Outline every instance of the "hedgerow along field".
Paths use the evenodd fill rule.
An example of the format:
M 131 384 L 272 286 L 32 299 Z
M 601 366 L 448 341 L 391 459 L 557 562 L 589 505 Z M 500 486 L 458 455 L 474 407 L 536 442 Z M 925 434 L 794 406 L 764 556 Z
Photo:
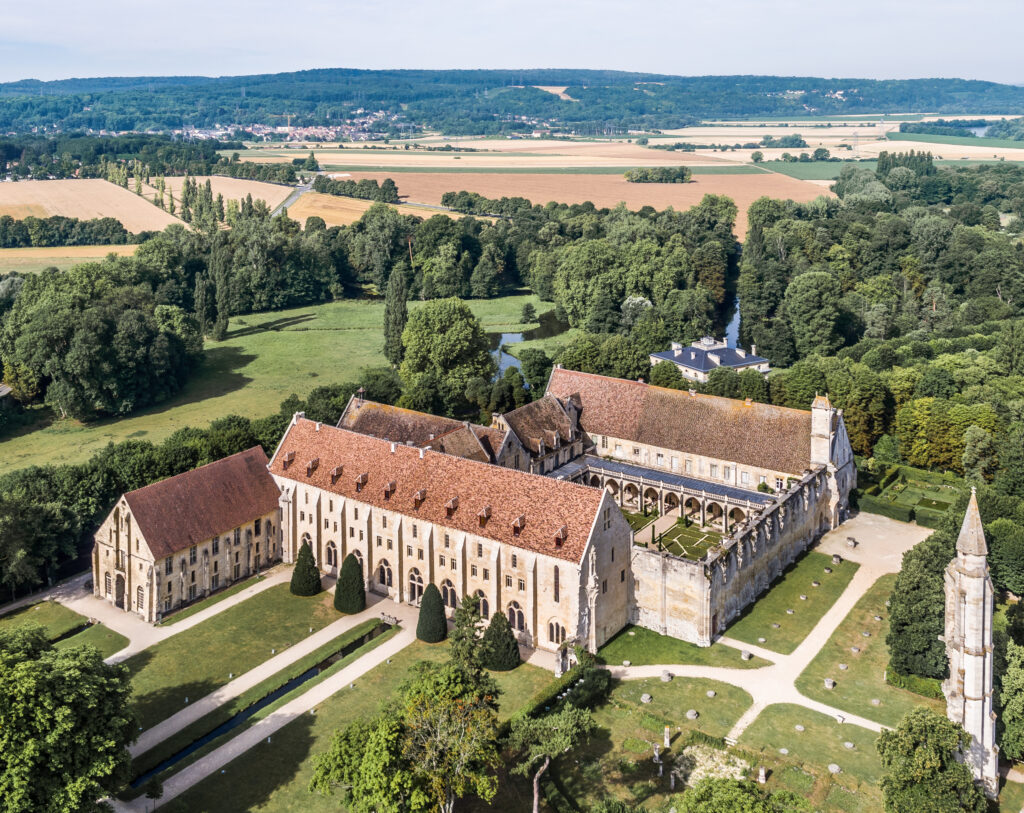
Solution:
M 276 413 L 281 401 L 293 393 L 303 396 L 317 386 L 355 380 L 362 367 L 387 364 L 383 354 L 383 300 L 347 300 L 269 313 L 232 317 L 226 340 L 206 343 L 206 360 L 179 395 L 169 401 L 132 416 L 86 424 L 71 420 L 49 421 L 47 409 L 38 423 L 3 441 L 5 471 L 31 465 L 80 462 L 108 444 L 131 438 L 159 442 L 183 426 L 207 426 L 211 421 L 232 413 L 254 418 Z M 527 327 L 519 321 L 523 305 L 529 301 L 539 312 L 551 309 L 534 295 L 517 295 L 488 300 L 472 300 L 468 303 L 487 332 L 513 332 Z M 410 302 L 410 310 L 420 305 Z

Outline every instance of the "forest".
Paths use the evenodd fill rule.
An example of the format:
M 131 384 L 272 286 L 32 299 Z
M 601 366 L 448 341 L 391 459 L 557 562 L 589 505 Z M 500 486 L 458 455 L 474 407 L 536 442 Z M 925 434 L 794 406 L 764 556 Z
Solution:
M 884 80 L 754 76 L 715 76 L 689 77 L 609 71 L 565 70 L 467 70 L 459 71 L 322 69 L 279 74 L 227 77 L 123 77 L 43 82 L 31 79 L 0 84 L 0 130 L 22 132 L 37 128 L 127 131 L 168 130 L 188 126 L 206 127 L 219 123 L 282 125 L 289 114 L 295 126 L 334 124 L 357 118 L 356 109 L 385 112 L 379 126 L 382 136 L 433 127 L 449 134 L 528 132 L 537 120 L 557 120 L 559 129 L 587 134 L 646 128 L 677 128 L 696 123 L 701 118 L 727 118 L 914 112 L 958 113 L 1024 113 L 1024 88 L 983 81 L 951 79 Z M 535 87 L 564 85 L 572 102 Z M 642 97 L 636 92 L 637 83 L 644 83 Z

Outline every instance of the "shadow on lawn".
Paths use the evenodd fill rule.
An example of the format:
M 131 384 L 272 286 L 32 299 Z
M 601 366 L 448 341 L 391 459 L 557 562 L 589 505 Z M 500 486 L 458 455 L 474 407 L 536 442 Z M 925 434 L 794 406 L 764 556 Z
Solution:
M 255 325 L 248 325 L 240 329 L 230 331 L 226 337 L 230 339 L 271 331 L 281 331 L 302 323 L 316 319 L 315 313 L 293 315 L 272 320 Z

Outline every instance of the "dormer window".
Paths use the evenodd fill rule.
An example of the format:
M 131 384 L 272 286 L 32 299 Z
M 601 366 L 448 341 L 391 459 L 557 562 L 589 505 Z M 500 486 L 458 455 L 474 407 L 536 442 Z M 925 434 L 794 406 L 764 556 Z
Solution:
M 458 509 L 459 501 L 458 496 L 455 496 L 447 502 L 445 506 L 448 514 L 450 516 Z
M 334 485 L 343 473 L 343 465 L 338 465 L 333 468 L 331 472 L 331 484 Z
M 295 451 L 289 451 L 284 454 L 283 461 L 283 465 L 285 469 L 294 461 L 295 457 Z
M 492 509 L 489 504 L 484 506 L 478 514 L 479 523 L 481 527 L 485 526 L 487 521 L 491 517 Z
M 314 458 L 308 462 L 307 467 L 307 477 L 310 477 L 317 469 L 319 465 L 319 458 Z
M 389 499 L 391 495 L 396 491 L 397 485 L 396 481 L 392 480 L 387 483 L 384 488 L 384 498 Z
M 554 535 L 554 540 L 555 546 L 560 548 L 568 537 L 568 530 L 566 525 L 562 525 Z
M 526 519 L 525 514 L 521 514 L 512 523 L 512 527 L 514 536 L 519 536 L 520 532 L 524 528 L 526 523 Z
M 368 473 L 362 473 L 356 477 L 355 481 L 356 489 L 357 493 L 359 493 L 364 485 L 368 482 Z
M 426 489 L 420 489 L 414 493 L 414 502 L 415 508 L 419 508 L 425 500 L 426 496 Z

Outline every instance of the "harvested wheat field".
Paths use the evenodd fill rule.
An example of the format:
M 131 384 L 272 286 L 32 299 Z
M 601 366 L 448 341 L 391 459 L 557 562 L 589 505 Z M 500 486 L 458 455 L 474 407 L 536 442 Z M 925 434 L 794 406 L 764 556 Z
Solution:
M 0 273 L 14 272 L 27 273 L 36 273 L 50 267 L 55 267 L 65 270 L 77 264 L 100 260 L 112 253 L 121 256 L 132 256 L 138 245 L 112 245 L 16 248 L 0 249 Z
M 312 216 L 320 216 L 328 226 L 336 226 L 349 225 L 357 221 L 373 205 L 373 201 L 311 192 L 307 192 L 301 196 L 295 204 L 288 208 L 288 214 L 290 218 L 304 224 L 306 219 Z M 443 214 L 452 217 L 462 217 L 457 214 L 439 210 L 426 206 L 403 204 L 394 207 L 401 213 L 427 218 L 437 214 Z
M 677 209 L 686 209 L 700 202 L 706 193 L 730 196 L 739 208 L 735 233 L 742 239 L 747 229 L 746 210 L 752 202 L 762 196 L 795 200 L 802 202 L 833 193 L 819 186 L 775 173 L 739 175 L 697 175 L 694 182 L 683 184 L 633 184 L 616 175 L 497 174 L 479 173 L 455 174 L 433 173 L 403 173 L 397 180 L 400 196 L 409 202 L 439 204 L 443 192 L 466 190 L 491 198 L 522 196 L 538 205 L 551 201 L 570 203 L 590 201 L 600 207 L 612 207 L 623 201 L 633 210 L 648 205 L 660 210 L 672 205 Z M 355 179 L 366 177 L 383 179 L 387 173 L 352 173 Z
M 294 191 L 294 187 L 278 184 L 213 175 L 215 176 L 196 176 L 195 180 L 201 187 L 209 179 L 214 197 L 219 194 L 223 195 L 225 202 L 229 200 L 241 200 L 251 193 L 253 200 L 264 200 L 272 210 L 285 200 Z M 165 183 L 173 192 L 176 202 L 180 205 L 181 193 L 185 177 L 165 177 Z
M 74 179 L 70 180 L 23 181 L 0 184 L 0 215 L 8 215 L 20 219 L 27 216 L 44 217 L 58 215 L 83 219 L 110 217 L 117 219 L 129 231 L 135 233 L 150 230 L 159 231 L 170 225 L 181 221 L 130 191 L 101 179 Z

